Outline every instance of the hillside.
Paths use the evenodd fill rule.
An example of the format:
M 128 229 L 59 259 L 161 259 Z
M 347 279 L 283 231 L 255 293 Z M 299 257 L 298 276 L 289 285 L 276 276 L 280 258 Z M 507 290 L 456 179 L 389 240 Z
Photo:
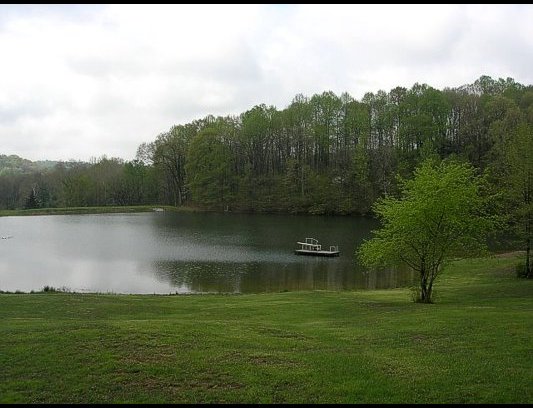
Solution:
M 44 171 L 52 169 L 58 162 L 49 160 L 39 161 L 34 162 L 30 160 L 22 158 L 17 155 L 6 155 L 0 154 L 0 175 L 11 174 L 22 174 L 31 173 L 37 171 Z

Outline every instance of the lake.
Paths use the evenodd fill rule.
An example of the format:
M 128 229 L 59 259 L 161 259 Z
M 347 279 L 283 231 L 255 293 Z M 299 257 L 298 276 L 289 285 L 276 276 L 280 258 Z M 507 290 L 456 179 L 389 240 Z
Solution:
M 40 291 L 46 285 L 78 292 L 169 294 L 174 293 L 253 293 L 308 290 L 342 290 L 387 288 L 411 285 L 413 275 L 406 271 L 366 272 L 356 261 L 355 250 L 378 224 L 375 220 L 361 217 L 194 213 L 154 212 L 131 214 L 66 215 L 0 217 L 0 291 Z M 339 257 L 325 258 L 294 255 L 296 243 L 308 237 L 317 238 L 324 248 L 337 244 L 341 253 Z

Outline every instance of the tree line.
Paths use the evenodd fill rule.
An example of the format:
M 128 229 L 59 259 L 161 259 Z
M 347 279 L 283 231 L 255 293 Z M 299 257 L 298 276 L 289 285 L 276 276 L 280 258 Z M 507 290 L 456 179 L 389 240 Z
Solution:
M 134 161 L 103 157 L 90 163 L 76 162 L 58 163 L 53 167 L 38 171 L 0 171 L 0 208 L 91 206 L 148 204 L 192 205 L 208 209 L 234 211 L 324 214 L 368 214 L 374 202 L 381 196 L 398 194 L 397 174 L 407 179 L 422 161 L 429 157 L 443 158 L 456 157 L 470 163 L 490 178 L 494 188 L 511 191 L 509 182 L 517 187 L 503 197 L 501 205 L 513 206 L 513 200 L 532 200 L 518 193 L 520 181 L 510 182 L 517 174 L 514 168 L 520 161 L 512 159 L 513 154 L 522 158 L 531 145 L 533 116 L 533 87 L 523 85 L 510 78 L 496 80 L 483 75 L 472 84 L 439 90 L 425 84 L 414 84 L 411 88 L 397 87 L 387 92 L 367 93 L 360 101 L 345 93 L 339 96 L 330 91 L 308 97 L 298 94 L 287 107 L 281 110 L 261 104 L 237 116 L 212 116 L 173 126 L 150 142 L 141 143 Z

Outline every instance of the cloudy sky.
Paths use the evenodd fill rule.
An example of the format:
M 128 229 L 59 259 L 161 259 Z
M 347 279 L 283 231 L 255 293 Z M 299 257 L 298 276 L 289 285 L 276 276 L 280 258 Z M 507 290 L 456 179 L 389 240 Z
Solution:
M 439 89 L 471 83 L 484 74 L 497 79 L 510 77 L 525 85 L 533 84 L 533 5 L 428 5 L 424 6 L 292 5 L 0 5 L 0 154 L 15 154 L 31 160 L 86 160 L 104 155 L 132 160 L 140 143 L 153 141 L 157 135 L 175 125 L 210 115 L 238 114 L 260 103 L 284 109 L 298 92 L 308 96 L 330 90 L 338 94 L 346 91 L 359 100 L 366 92 L 388 91 L 396 86 L 411 87 L 415 82 L 426 83 Z

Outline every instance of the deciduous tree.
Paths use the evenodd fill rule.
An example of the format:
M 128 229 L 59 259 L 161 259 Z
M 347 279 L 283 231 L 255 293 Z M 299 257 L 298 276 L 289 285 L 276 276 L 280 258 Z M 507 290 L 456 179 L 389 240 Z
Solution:
M 365 266 L 395 266 L 406 265 L 419 274 L 420 286 L 417 301 L 425 303 L 432 303 L 433 286 L 444 264 L 453 257 L 471 255 L 485 249 L 485 238 L 495 222 L 494 218 L 485 213 L 485 199 L 482 194 L 483 182 L 471 165 L 452 161 L 444 161 L 437 163 L 433 160 L 427 160 L 415 170 L 414 177 L 408 180 L 401 180 L 401 198 L 387 197 L 378 200 L 373 209 L 382 221 L 382 227 L 376 231 L 373 238 L 364 242 L 358 251 L 359 256 Z

